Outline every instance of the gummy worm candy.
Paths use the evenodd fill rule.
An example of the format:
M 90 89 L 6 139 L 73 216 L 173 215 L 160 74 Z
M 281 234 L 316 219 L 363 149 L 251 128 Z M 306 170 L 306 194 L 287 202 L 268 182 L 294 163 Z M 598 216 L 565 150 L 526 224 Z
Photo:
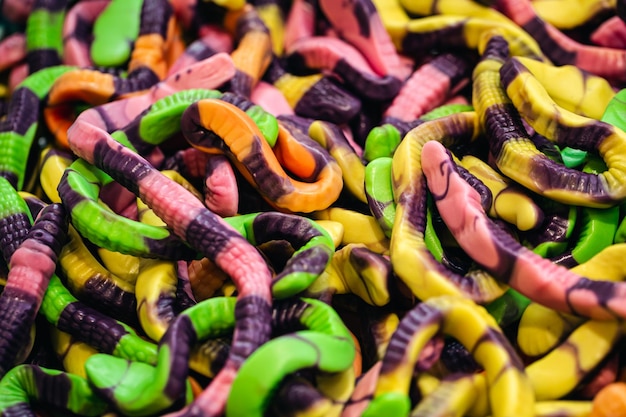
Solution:
M 141 16 L 145 1 L 141 0 L 124 1 L 110 0 L 107 5 L 97 16 L 93 25 L 93 39 L 88 48 L 88 55 L 96 67 L 117 67 L 127 62 L 132 53 L 131 46 L 138 38 L 142 28 L 143 20 Z
M 221 100 L 206 99 L 197 101 L 186 110 L 181 120 L 181 129 L 186 139 L 196 148 L 210 152 L 216 148 L 221 150 L 227 154 L 246 178 L 257 186 L 260 192 L 273 206 L 295 212 L 309 212 L 326 208 L 339 196 L 341 171 L 337 164 L 330 160 L 320 164 L 314 163 L 321 168 L 314 183 L 307 183 L 290 178 L 279 163 L 271 149 L 254 123 L 242 110 Z M 212 134 L 217 134 L 221 140 L 215 144 Z
M 442 141 L 446 144 L 460 143 L 471 140 L 478 135 L 477 115 L 473 112 L 463 112 L 424 123 L 411 130 L 403 139 L 393 156 L 392 171 L 392 180 L 394 197 L 396 201 L 396 213 L 392 231 L 389 252 L 395 272 L 419 299 L 424 300 L 432 296 L 445 294 L 464 295 L 472 299 L 488 299 L 499 295 L 501 291 L 493 280 L 476 280 L 453 273 L 435 260 L 425 244 L 424 235 L 426 220 L 426 205 L 427 195 L 425 181 L 422 172 L 423 164 L 420 160 L 423 146 L 430 141 Z
M 379 101 L 389 100 L 396 96 L 403 82 L 397 77 L 390 75 L 380 76 L 373 72 L 369 64 L 357 49 L 340 39 L 327 36 L 314 36 L 297 40 L 288 48 L 287 65 L 295 71 L 314 70 L 325 70 L 336 74 L 357 94 L 367 99 Z
M 86 379 L 68 372 L 44 368 L 36 365 L 23 364 L 12 368 L 0 382 L 0 416 L 6 417 L 17 415 L 28 417 L 33 417 L 37 415 L 31 407 L 31 402 L 35 400 L 41 403 L 69 411 L 76 414 L 89 417 L 102 415 L 109 409 L 109 405 L 99 396 L 92 389 Z
M 480 198 L 476 191 L 457 175 L 455 165 L 450 159 L 446 150 L 436 140 L 425 144 L 422 153 L 422 164 L 429 188 L 432 192 L 442 217 L 463 249 L 497 279 L 502 280 L 521 293 L 535 301 L 555 309 L 598 319 L 621 318 L 625 317 L 626 313 L 618 301 L 626 290 L 622 282 L 594 281 L 576 274 L 536 255 L 521 245 L 486 216 L 480 204 Z M 458 217 L 459 207 L 463 207 L 463 215 Z
M 32 10 L 27 20 L 26 31 L 27 61 L 29 74 L 33 74 L 42 69 L 59 65 L 62 63 L 62 52 L 63 44 L 62 31 L 68 0 L 35 0 Z
M 234 380 L 226 407 L 226 414 L 234 416 L 263 416 L 267 402 L 273 388 L 287 375 L 301 369 L 314 368 L 325 373 L 338 374 L 335 378 L 341 380 L 346 378 L 346 372 L 350 375 L 355 353 L 354 344 L 350 333 L 334 310 L 321 301 L 309 299 L 302 299 L 278 307 L 279 313 L 282 306 L 286 311 L 282 314 L 277 314 L 276 327 L 287 329 L 296 327 L 306 329 L 289 333 L 269 341 L 256 350 L 244 363 Z M 341 390 L 336 386 L 337 382 L 325 381 L 333 389 L 325 394 L 335 398 Z M 280 359 L 269 373 L 266 368 L 267 361 L 280 356 Z M 240 400 L 248 392 L 256 392 L 261 394 L 245 402 Z M 336 404 L 336 411 L 328 410 L 328 415 L 338 415 L 342 404 Z M 344 380 L 339 384 L 345 384 Z
M 28 77 L 21 83 L 17 87 L 12 94 L 6 118 L 0 124 L 0 175 L 5 178 L 18 190 L 22 190 L 25 181 L 28 156 L 37 130 L 40 113 L 38 110 L 56 79 L 63 74 L 76 68 L 67 66 L 56 66 L 43 69 Z
M 40 307 L 50 276 L 54 273 L 58 256 L 65 239 L 65 230 L 67 226 L 67 220 L 64 207 L 59 204 L 53 204 L 44 208 L 37 218 L 24 239 L 10 257 L 9 264 L 9 271 L 3 291 L 0 295 L 0 328 L 2 333 L 10 336 L 2 339 L 0 346 L 0 375 L 4 375 L 13 365 L 19 350 L 24 348 L 29 338 L 30 327 L 34 324 L 35 317 Z
M 270 313 L 271 298 L 270 291 L 271 275 L 264 261 L 247 241 L 182 187 L 161 174 L 141 157 L 114 141 L 105 131 L 84 122 L 75 122 L 68 134 L 69 143 L 75 153 L 109 174 L 113 178 L 132 191 L 152 208 L 157 215 L 180 237 L 184 239 L 195 249 L 215 262 L 222 269 L 232 277 L 239 291 L 238 318 L 235 328 L 234 340 L 227 363 L 209 387 L 229 381 L 243 360 L 270 336 L 266 318 Z M 217 409 L 221 408 L 220 400 L 213 403 Z
M 92 66 L 93 62 L 90 53 L 90 47 L 87 39 L 89 35 L 88 31 L 89 27 L 93 25 L 96 20 L 102 24 L 105 19 L 102 18 L 98 19 L 102 12 L 107 9 L 112 0 L 96 0 L 87 2 L 80 2 L 76 4 L 67 11 L 63 24 L 63 64 L 81 67 Z M 131 19 L 126 28 L 130 30 L 134 26 L 138 27 L 138 19 Z M 110 33 L 120 33 L 117 31 L 111 31 Z M 128 13 L 129 18 L 133 13 Z M 131 1 L 126 3 L 130 5 Z
M 345 123 L 354 118 L 361 109 L 361 102 L 357 97 L 327 75 L 323 73 L 316 73 L 309 75 L 298 75 L 288 72 L 277 59 L 273 59 L 263 78 L 280 90 L 295 113 L 303 117 L 325 120 L 337 124 Z
M 415 306 L 401 321 L 391 340 L 383 358 L 373 399 L 365 410 L 363 416 L 383 415 L 380 413 L 391 413 L 395 415 L 407 415 L 410 410 L 410 402 L 407 393 L 413 366 L 417 360 L 417 356 L 427 342 L 440 331 L 454 336 L 471 351 L 476 360 L 485 368 L 491 409 L 494 416 L 531 416 L 534 397 L 530 383 L 524 372 L 523 364 L 491 316 L 483 309 L 467 299 L 454 296 L 441 296 L 431 298 Z
M 533 36 L 551 61 L 558 65 L 573 65 L 597 75 L 618 81 L 623 81 L 625 77 L 622 69 L 626 55 L 623 50 L 582 44 L 572 39 L 556 28 L 543 20 L 536 14 L 530 1 L 526 0 L 518 1 L 500 0 L 496 2 L 504 13 L 525 31 Z

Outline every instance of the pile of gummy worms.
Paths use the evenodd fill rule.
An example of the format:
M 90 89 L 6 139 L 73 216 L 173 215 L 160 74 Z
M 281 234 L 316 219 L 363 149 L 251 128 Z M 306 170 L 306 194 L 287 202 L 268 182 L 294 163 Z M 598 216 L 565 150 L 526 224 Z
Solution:
M 0 416 L 450 416 L 626 416 L 626 264 L 626 2 L 618 0 L 349 0 L 3 0 L 0 12 Z

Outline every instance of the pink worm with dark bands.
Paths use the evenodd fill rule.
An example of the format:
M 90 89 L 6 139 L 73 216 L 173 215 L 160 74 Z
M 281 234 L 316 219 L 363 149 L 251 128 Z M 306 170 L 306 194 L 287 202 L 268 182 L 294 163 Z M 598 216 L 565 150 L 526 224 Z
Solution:
M 536 302 L 557 310 L 597 319 L 626 319 L 626 282 L 595 281 L 578 275 L 565 268 L 539 256 L 520 244 L 510 235 L 490 219 L 483 210 L 478 192 L 459 176 L 456 166 L 446 148 L 438 142 L 430 141 L 423 146 L 421 158 L 423 170 L 427 180 L 428 187 L 433 195 L 442 218 L 460 245 L 470 257 L 482 266 L 497 279 L 508 284 L 513 288 Z
M 224 367 L 205 390 L 204 394 L 210 393 L 211 404 L 193 404 L 191 409 L 200 407 L 204 415 L 217 415 L 222 411 L 233 379 L 242 362 L 259 346 L 269 340 L 272 299 L 270 289 L 272 275 L 268 266 L 255 248 L 241 235 L 214 213 L 209 210 L 195 197 L 181 186 L 161 173 L 143 158 L 115 141 L 106 131 L 85 122 L 76 121 L 68 131 L 68 140 L 73 153 L 101 169 L 144 201 L 180 238 L 185 240 L 200 253 L 213 261 L 232 278 L 238 290 L 238 300 L 235 312 L 236 322 L 231 351 Z

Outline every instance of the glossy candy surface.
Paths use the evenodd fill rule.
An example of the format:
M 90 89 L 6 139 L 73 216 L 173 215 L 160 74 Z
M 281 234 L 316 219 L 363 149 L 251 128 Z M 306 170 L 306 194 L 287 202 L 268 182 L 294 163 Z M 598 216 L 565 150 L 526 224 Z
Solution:
M 607 416 L 624 414 L 626 277 L 626 50 L 623 1 L 508 0 L 484 1 L 462 0 L 248 0 L 3 0 L 0 9 L 0 416 L 318 416 Z

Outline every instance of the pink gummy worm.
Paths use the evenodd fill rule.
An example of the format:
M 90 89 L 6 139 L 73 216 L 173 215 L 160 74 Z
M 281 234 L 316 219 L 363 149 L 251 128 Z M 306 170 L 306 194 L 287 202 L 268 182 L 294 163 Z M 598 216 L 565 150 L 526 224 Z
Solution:
M 303 38 L 295 42 L 286 51 L 289 53 L 298 53 L 305 58 L 305 64 L 309 67 L 332 71 L 339 60 L 344 59 L 353 67 L 362 72 L 370 74 L 376 74 L 362 53 L 353 46 L 339 38 L 328 36 L 312 36 L 314 37 Z
M 198 62 L 197 56 L 194 56 L 194 49 L 203 46 L 203 45 L 217 53 L 223 52 L 230 54 L 233 48 L 233 41 L 231 36 L 224 28 L 211 24 L 207 24 L 202 26 L 199 30 L 200 35 L 198 39 L 192 42 L 187 48 L 176 60 L 170 67 L 167 74 L 168 76 L 181 71 Z
M 582 69 L 599 76 L 618 81 L 626 81 L 626 50 L 592 45 L 586 45 L 574 40 L 552 25 L 540 19 L 533 8 L 530 0 L 499 0 L 498 5 L 508 17 L 512 19 L 518 25 L 523 27 L 533 19 L 537 19 L 544 26 L 548 36 L 557 43 L 559 48 L 575 55 L 575 62 L 554 62 L 559 65 L 568 64 L 575 65 Z M 540 46 L 545 49 L 542 43 L 543 39 L 537 39 Z M 543 51 L 550 57 L 550 50 Z
M 537 255 L 501 230 L 487 216 L 481 206 L 479 193 L 456 173 L 455 165 L 443 145 L 435 141 L 429 141 L 423 147 L 421 158 L 422 166 L 429 190 L 433 195 L 442 218 L 463 250 L 496 278 L 511 285 L 515 289 L 538 303 L 560 311 L 579 314 L 596 319 L 626 318 L 626 282 L 591 281 L 573 273 L 569 270 Z
M 219 53 L 195 63 L 188 67 L 171 74 L 148 90 L 145 93 L 110 102 L 81 112 L 75 121 L 83 121 L 98 127 L 112 132 L 125 126 L 129 123 L 156 101 L 179 91 L 195 88 L 215 89 L 233 77 L 235 73 L 234 63 L 227 53 Z
M 25 59 L 26 55 L 26 36 L 22 33 L 15 33 L 6 37 L 0 41 L 0 71 L 3 71 L 14 66 Z
M 56 256 L 51 248 L 34 239 L 25 239 L 15 251 L 11 257 L 10 262 L 10 267 L 6 282 L 5 289 L 13 288 L 28 294 L 34 297 L 36 301 L 36 310 L 38 310 L 48 285 L 48 281 L 55 271 L 56 265 Z
M 207 240 L 223 231 L 238 233 L 218 216 L 211 212 L 192 194 L 181 185 L 165 176 L 141 156 L 116 142 L 106 131 L 82 121 L 76 121 L 68 131 L 68 141 L 73 152 L 90 163 L 95 164 L 94 154 L 96 145 L 104 143 L 110 148 L 118 151 L 120 156 L 127 157 L 138 165 L 145 174 L 137 183 L 136 195 L 140 198 L 182 239 L 187 240 L 188 225 L 201 215 L 209 215 L 211 220 L 216 222 L 208 232 Z M 237 286 L 240 296 L 257 295 L 271 302 L 270 288 L 271 274 L 265 262 L 256 249 L 243 238 L 235 240 L 227 239 L 225 247 L 218 252 L 214 262 L 230 276 Z M 202 253 L 209 248 L 202 247 L 195 249 Z
M 381 76 L 392 75 L 401 79 L 405 71 L 398 54 L 389 34 L 386 30 L 378 13 L 374 10 L 368 20 L 370 35 L 366 37 L 362 35 L 357 17 L 353 10 L 355 1 L 319 0 L 320 7 L 340 36 L 356 47 L 366 58 L 375 72 Z
M 78 156 L 93 164 L 95 163 L 95 148 L 102 145 L 117 150 L 118 155 L 131 161 L 135 172 L 142 172 L 141 177 L 133 185 L 136 189 L 135 193 L 139 197 L 182 239 L 186 240 L 190 224 L 199 218 L 207 219 L 203 230 L 199 231 L 202 235 L 196 250 L 213 260 L 219 268 L 231 277 L 237 288 L 239 299 L 253 296 L 266 301 L 268 306 L 272 304 L 271 287 L 272 273 L 258 251 L 221 218 L 209 210 L 194 196 L 181 185 L 170 179 L 152 166 L 144 158 L 119 144 L 104 130 L 82 121 L 74 123 L 68 131 L 68 141 L 73 152 Z M 221 414 L 225 406 L 230 386 L 240 363 L 229 356 L 225 365 L 197 400 L 196 405 L 202 409 L 205 416 Z M 236 326 L 232 340 L 237 340 L 240 333 L 245 330 Z
M 406 122 L 412 121 L 436 107 L 444 103 L 451 93 L 452 88 L 449 77 L 434 66 L 427 63 L 418 68 L 409 78 L 404 85 L 389 107 L 385 110 L 384 115 L 396 118 Z
M 254 103 L 262 107 L 266 111 L 274 116 L 285 115 L 293 115 L 294 111 L 282 92 L 276 87 L 274 85 L 261 80 L 256 84 L 251 93 L 250 100 Z
M 595 45 L 611 48 L 622 49 L 626 49 L 626 24 L 619 16 L 613 16 L 602 23 L 591 33 L 590 39 Z
M 93 24 L 97 18 L 110 2 L 110 0 L 92 0 L 79 2 L 68 10 L 63 25 L 63 60 L 64 64 L 85 67 L 93 65 L 88 44 L 86 39 L 81 39 L 74 33 L 79 22 L 87 22 Z
M 211 155 L 208 163 L 210 167 L 205 178 L 205 204 L 210 210 L 223 217 L 230 217 L 236 215 L 238 211 L 239 201 L 238 187 L 234 171 L 230 161 L 225 155 Z
M 312 4 L 305 0 L 294 0 L 288 14 L 285 22 L 284 41 L 285 50 L 289 50 L 294 43 L 301 39 L 313 36 L 315 33 L 315 24 L 316 18 L 315 11 Z

